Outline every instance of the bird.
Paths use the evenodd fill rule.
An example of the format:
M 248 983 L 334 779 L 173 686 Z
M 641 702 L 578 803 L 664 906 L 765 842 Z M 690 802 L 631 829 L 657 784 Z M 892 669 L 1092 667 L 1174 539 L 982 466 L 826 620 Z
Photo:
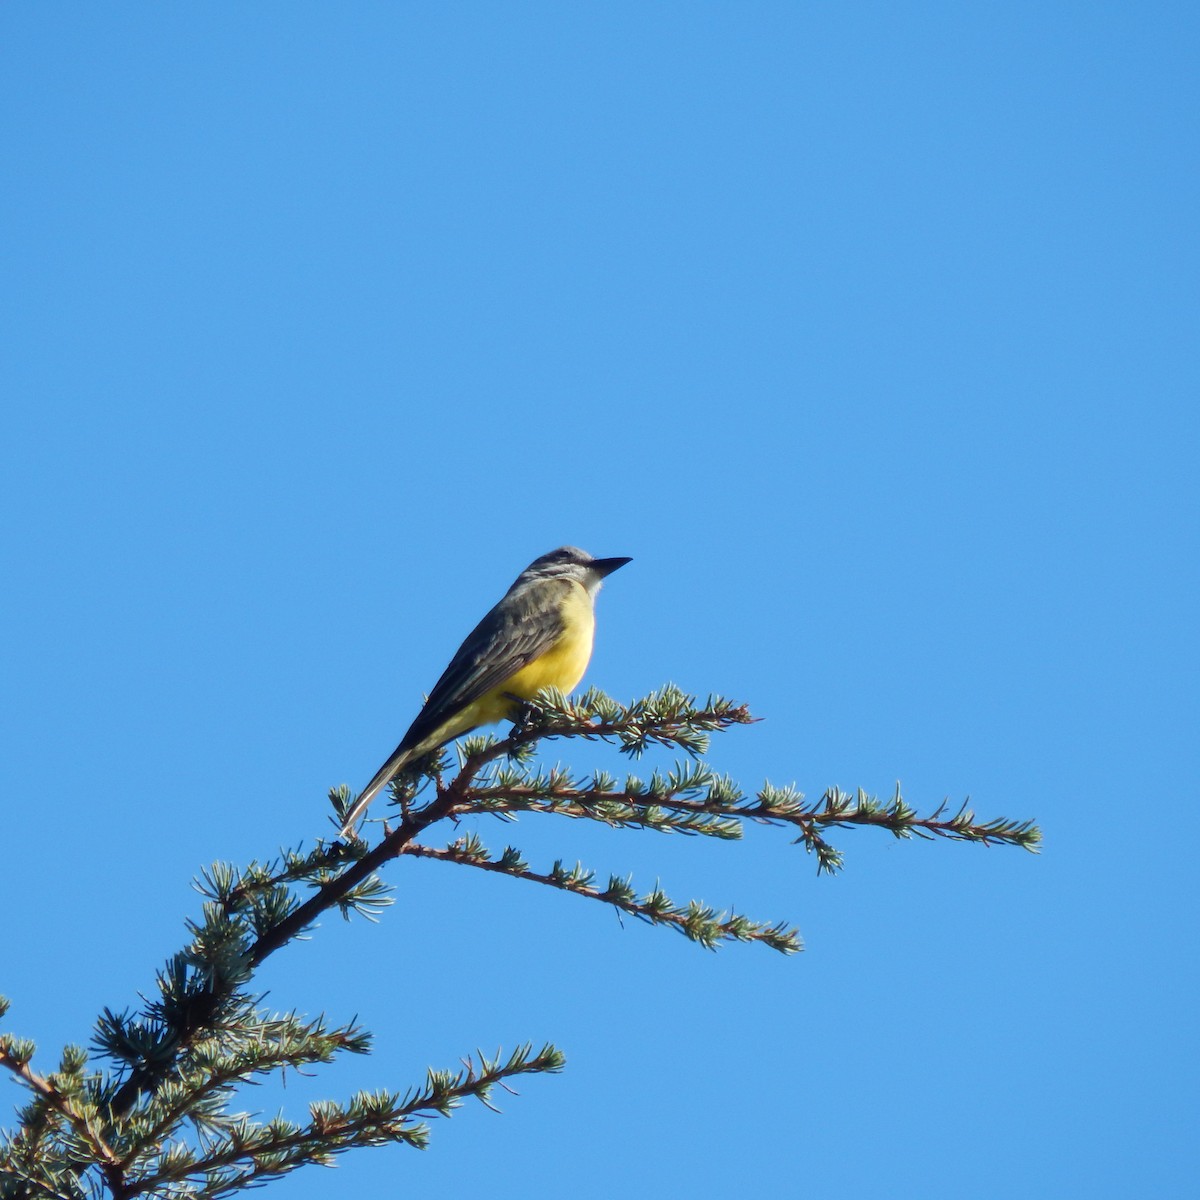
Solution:
M 569 544 L 533 560 L 459 647 L 398 746 L 365 787 L 346 816 L 338 837 L 348 837 L 372 801 L 406 765 L 477 727 L 518 716 L 522 702 L 530 700 L 542 689 L 551 686 L 568 693 L 581 681 L 592 653 L 595 623 L 594 604 L 604 578 L 632 560 L 627 557 L 596 558 Z

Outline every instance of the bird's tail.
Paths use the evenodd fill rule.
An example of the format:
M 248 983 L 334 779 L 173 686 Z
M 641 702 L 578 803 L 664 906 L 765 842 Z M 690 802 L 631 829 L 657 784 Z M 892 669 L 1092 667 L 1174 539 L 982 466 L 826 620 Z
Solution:
M 349 836 L 370 804 L 395 776 L 415 755 L 413 749 L 402 743 L 379 770 L 359 796 L 347 814 L 338 836 L 343 839 Z

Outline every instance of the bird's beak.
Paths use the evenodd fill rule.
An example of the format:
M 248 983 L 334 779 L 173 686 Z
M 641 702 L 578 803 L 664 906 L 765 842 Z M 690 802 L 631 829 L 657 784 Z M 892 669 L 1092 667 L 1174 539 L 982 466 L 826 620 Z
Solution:
M 606 577 L 631 561 L 630 557 L 611 557 L 607 558 L 595 559 L 588 565 L 589 569 L 595 572 L 602 578 Z

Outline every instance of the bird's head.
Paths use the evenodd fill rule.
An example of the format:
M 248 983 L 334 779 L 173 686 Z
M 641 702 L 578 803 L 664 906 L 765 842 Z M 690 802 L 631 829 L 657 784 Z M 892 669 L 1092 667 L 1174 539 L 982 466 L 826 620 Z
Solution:
M 518 577 L 516 585 L 545 579 L 564 578 L 577 581 L 593 593 L 598 590 L 604 578 L 632 560 L 626 557 L 595 558 L 577 547 L 563 546 L 537 558 Z

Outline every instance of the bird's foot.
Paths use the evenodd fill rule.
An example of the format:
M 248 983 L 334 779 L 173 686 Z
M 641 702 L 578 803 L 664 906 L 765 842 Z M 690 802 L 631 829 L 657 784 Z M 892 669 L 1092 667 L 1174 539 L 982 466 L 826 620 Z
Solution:
M 522 737 L 528 732 L 536 708 L 528 699 L 509 693 L 505 696 L 514 703 L 513 725 L 509 737 Z

